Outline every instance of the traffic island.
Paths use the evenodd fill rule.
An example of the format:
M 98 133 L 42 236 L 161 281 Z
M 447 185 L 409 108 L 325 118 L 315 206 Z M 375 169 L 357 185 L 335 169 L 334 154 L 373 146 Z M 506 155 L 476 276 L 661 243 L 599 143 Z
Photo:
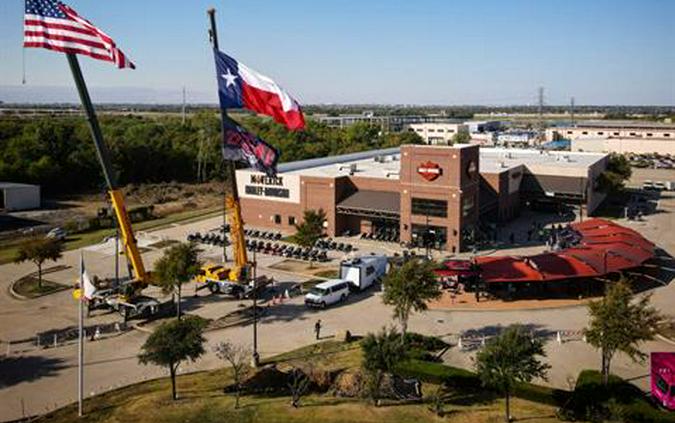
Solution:
M 41 285 L 37 276 L 29 275 L 21 278 L 13 282 L 10 287 L 10 293 L 15 297 L 22 300 L 33 299 L 69 289 L 71 287 L 49 280 L 43 278 Z

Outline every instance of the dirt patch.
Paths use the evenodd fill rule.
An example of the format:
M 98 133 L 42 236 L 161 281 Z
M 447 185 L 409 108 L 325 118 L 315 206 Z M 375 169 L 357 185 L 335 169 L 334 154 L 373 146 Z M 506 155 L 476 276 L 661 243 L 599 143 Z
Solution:
M 57 283 L 43 278 L 41 287 L 36 276 L 26 276 L 16 281 L 12 286 L 13 291 L 20 296 L 27 298 L 35 298 L 61 291 L 69 288 L 69 286 Z
M 168 239 L 170 240 L 164 240 L 148 245 L 149 248 L 162 249 L 176 244 L 180 241 Z
M 298 260 L 287 259 L 269 266 L 270 268 L 294 273 L 313 275 L 326 278 L 335 277 L 337 276 L 337 270 L 333 267 L 322 266 L 315 264 L 311 264 L 307 262 Z M 334 276 L 322 276 L 324 275 L 336 275 Z

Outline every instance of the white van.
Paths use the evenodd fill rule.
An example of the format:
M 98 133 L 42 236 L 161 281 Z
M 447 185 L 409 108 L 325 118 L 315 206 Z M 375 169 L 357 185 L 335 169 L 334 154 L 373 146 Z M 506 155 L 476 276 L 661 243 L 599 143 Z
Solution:
M 319 307 L 324 308 L 329 305 L 346 300 L 350 291 L 349 287 L 350 283 L 348 281 L 340 279 L 334 279 L 318 284 L 309 290 L 309 291 L 305 296 L 305 305 L 309 307 Z

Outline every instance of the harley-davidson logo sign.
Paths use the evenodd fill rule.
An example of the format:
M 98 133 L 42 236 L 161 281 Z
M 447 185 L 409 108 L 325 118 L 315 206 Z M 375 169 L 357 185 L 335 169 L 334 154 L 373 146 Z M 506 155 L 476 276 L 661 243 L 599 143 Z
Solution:
M 440 166 L 436 163 L 429 161 L 425 162 L 427 163 L 422 163 L 417 169 L 418 174 L 419 174 L 428 181 L 432 181 L 436 179 L 442 175 L 442 170 Z

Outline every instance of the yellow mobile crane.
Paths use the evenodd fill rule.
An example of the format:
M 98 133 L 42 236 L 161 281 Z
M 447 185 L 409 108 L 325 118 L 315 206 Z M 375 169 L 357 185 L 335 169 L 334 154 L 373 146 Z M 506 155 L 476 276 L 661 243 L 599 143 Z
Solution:
M 141 292 L 151 281 L 150 274 L 145 269 L 137 244 L 125 205 L 123 195 L 118 186 L 110 162 L 110 154 L 107 146 L 104 142 L 100 128 L 76 55 L 68 52 L 67 57 L 82 104 L 85 110 L 90 130 L 97 154 L 107 186 L 109 195 L 121 235 L 127 260 L 133 272 L 131 280 L 118 286 L 98 292 L 92 301 L 94 306 L 101 305 L 108 306 L 122 313 L 126 318 L 149 312 L 153 314 L 159 309 L 159 302 L 154 298 L 142 296 Z M 82 290 L 78 290 L 73 294 L 77 299 L 81 294 Z

